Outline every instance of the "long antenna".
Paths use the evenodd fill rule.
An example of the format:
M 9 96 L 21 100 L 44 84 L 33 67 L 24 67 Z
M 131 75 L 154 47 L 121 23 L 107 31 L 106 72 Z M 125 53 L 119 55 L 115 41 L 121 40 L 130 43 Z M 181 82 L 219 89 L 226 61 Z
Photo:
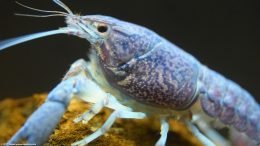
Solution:
M 48 36 L 59 34 L 69 34 L 77 31 L 71 28 L 65 27 L 59 29 L 48 31 L 36 33 L 22 36 L 9 39 L 2 41 L 0 41 L 0 51 L 1 51 L 9 47 L 26 42 L 32 40 Z M 16 1 L 17 4 L 28 9 L 40 12 L 48 13 L 50 14 L 44 15 L 24 14 L 15 14 L 20 16 L 39 17 L 44 17 L 59 16 L 63 16 L 74 15 L 68 6 L 67 6 L 59 0 L 53 0 L 55 3 L 62 7 L 67 12 L 43 10 L 41 9 L 33 8 L 23 4 Z
M 2 50 L 12 46 L 26 42 L 32 40 L 43 37 L 59 34 L 68 34 L 68 33 L 73 31 L 73 30 L 66 28 L 62 28 L 60 29 L 54 30 L 42 32 L 26 35 L 22 36 L 9 39 L 2 41 L 0 41 L 0 51 L 2 51 Z

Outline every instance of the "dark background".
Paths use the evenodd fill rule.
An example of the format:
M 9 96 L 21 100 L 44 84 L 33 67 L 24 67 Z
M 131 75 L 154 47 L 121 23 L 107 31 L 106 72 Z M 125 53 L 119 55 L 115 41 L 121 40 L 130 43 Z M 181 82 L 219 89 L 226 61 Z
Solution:
M 253 1 L 247 0 L 227 0 L 223 1 L 205 0 L 129 0 L 125 1 L 121 0 L 63 0 L 75 13 L 79 13 L 83 15 L 90 14 L 98 14 L 109 15 L 124 20 L 143 25 L 157 32 L 196 57 L 203 63 L 215 70 L 223 74 L 228 78 L 234 80 L 254 95 L 260 102 L 260 58 L 259 54 L 260 44 L 259 38 L 260 30 L 260 20 L 259 4 Z M 86 57 L 86 51 L 89 47 L 88 42 L 82 39 L 76 37 L 64 35 L 56 35 L 28 42 L 8 49 L 0 52 L 0 98 L 9 97 L 22 97 L 31 95 L 35 93 L 46 92 L 50 91 L 61 79 L 66 71 L 73 62 L 78 59 Z M 37 14 L 37 12 L 30 11 L 15 4 L 14 0 L 1 0 L 0 7 L 0 40 L 18 36 L 42 31 L 51 30 L 64 26 L 64 18 L 60 17 L 41 18 L 21 17 L 12 15 L 15 13 L 22 13 Z M 63 10 L 50 0 L 41 1 L 35 0 L 18 0 L 27 5 L 37 8 L 53 10 Z

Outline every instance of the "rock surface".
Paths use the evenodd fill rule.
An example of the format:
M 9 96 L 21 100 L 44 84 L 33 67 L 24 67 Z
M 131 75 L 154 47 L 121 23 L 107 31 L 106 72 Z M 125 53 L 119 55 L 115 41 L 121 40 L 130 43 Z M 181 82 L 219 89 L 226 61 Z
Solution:
M 138 120 L 128 119 L 118 119 L 109 131 L 104 135 L 89 144 L 93 146 L 115 146 L 113 145 L 122 146 L 150 146 L 154 145 L 160 136 L 160 126 L 158 121 L 151 119 Z M 90 105 L 82 101 L 76 100 L 78 99 L 73 99 L 70 104 L 68 109 L 54 132 L 50 137 L 48 141 L 45 145 L 68 145 L 89 135 L 102 126 L 102 125 L 111 113 L 111 109 L 104 109 L 87 124 L 79 123 L 77 124 L 73 123 L 73 119 L 80 115 L 90 107 Z M 6 98 L 0 102 L 0 132 L 0 144 L 6 143 L 9 138 L 22 126 L 28 116 L 41 105 L 45 99 L 47 95 L 45 94 L 36 94 L 30 97 L 19 99 Z M 183 124 L 179 122 L 174 120 L 170 120 L 170 132 L 168 133 L 167 146 L 201 146 L 201 144 L 188 130 Z

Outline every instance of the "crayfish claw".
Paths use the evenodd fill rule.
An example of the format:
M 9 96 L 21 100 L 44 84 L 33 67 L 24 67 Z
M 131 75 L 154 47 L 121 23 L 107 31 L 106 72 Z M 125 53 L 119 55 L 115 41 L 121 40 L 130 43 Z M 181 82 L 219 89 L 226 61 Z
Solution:
M 33 113 L 21 129 L 9 140 L 7 144 L 16 144 L 21 143 L 24 139 L 27 144 L 30 144 L 43 145 L 46 141 L 55 128 L 59 121 L 61 117 L 65 111 L 64 105 L 60 103 L 56 102 L 45 102 L 39 109 Z

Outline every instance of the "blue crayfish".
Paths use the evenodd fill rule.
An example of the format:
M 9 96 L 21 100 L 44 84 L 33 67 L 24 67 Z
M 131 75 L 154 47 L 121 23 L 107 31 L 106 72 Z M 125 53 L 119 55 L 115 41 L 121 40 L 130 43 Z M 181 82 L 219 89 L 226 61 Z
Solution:
M 58 0 L 53 1 L 66 10 L 66 12 L 54 11 L 49 11 L 32 8 L 19 3 L 21 5 L 32 10 L 50 13 L 40 17 L 58 16 L 62 16 L 66 17 L 67 26 L 56 30 L 32 34 L 11 39 L 0 42 L 0 50 L 21 43 L 38 38 L 56 34 L 67 34 L 74 35 L 87 40 L 92 46 L 89 56 L 90 61 L 86 61 L 81 59 L 72 64 L 71 68 L 66 74 L 62 81 L 50 92 L 46 101 L 38 110 L 33 113 L 24 125 L 11 139 L 8 144 L 18 143 L 21 139 L 25 139 L 29 143 L 35 143 L 41 145 L 46 141 L 55 128 L 70 102 L 71 98 L 76 96 L 87 102 L 93 103 L 93 107 L 73 121 L 76 123 L 82 121 L 86 123 L 100 111 L 104 106 L 115 110 L 100 129 L 83 139 L 72 144 L 73 145 L 84 145 L 89 143 L 105 133 L 112 125 L 117 118 L 127 118 L 142 119 L 151 116 L 157 117 L 161 122 L 161 138 L 157 141 L 156 146 L 165 146 L 169 127 L 167 120 L 170 118 L 180 119 L 184 121 L 194 134 L 206 145 L 212 145 L 224 143 L 218 139 L 219 135 L 212 129 L 203 127 L 201 123 L 205 123 L 212 119 L 218 119 L 223 123 L 231 126 L 242 133 L 246 135 L 256 143 L 260 143 L 260 109 L 259 105 L 249 93 L 237 84 L 203 65 L 195 58 L 156 33 L 144 27 L 117 19 L 112 17 L 99 15 L 90 15 L 82 16 L 73 14 L 72 12 L 65 4 Z M 195 124 L 204 132 L 205 136 L 193 125 Z M 187 118 L 191 112 L 193 116 L 193 119 Z M 36 16 L 34 15 L 29 15 L 21 14 L 27 16 Z

